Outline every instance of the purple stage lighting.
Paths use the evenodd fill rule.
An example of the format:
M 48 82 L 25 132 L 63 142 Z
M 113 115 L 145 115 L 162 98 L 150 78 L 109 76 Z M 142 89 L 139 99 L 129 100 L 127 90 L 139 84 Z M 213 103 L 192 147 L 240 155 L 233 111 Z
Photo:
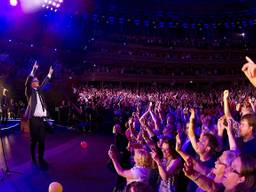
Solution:
M 63 0 L 44 0 L 44 3 L 42 4 L 42 8 L 45 8 L 52 11 L 57 12 L 63 2 Z
M 10 0 L 10 5 L 13 6 L 17 6 L 18 3 L 17 0 Z

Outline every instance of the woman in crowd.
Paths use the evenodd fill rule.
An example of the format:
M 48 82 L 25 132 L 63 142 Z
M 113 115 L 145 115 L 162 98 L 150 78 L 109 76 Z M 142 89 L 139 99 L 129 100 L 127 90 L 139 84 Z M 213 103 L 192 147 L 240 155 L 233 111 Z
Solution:
M 242 154 L 236 158 L 231 164 L 231 165 L 226 168 L 222 183 L 225 187 L 225 192 L 254 192 L 256 189 L 256 158 L 251 155 L 243 154 Z
M 163 154 L 163 158 L 161 160 L 155 151 L 152 152 L 152 157 L 155 162 L 156 162 L 158 169 L 159 174 L 161 179 L 158 191 L 161 192 L 176 192 L 177 190 L 177 183 L 178 177 L 181 171 L 182 166 L 182 162 L 180 158 L 175 150 L 175 140 L 166 138 L 164 138 L 162 144 L 161 149 Z
M 209 192 L 222 191 L 224 190 L 224 187 L 222 183 L 224 176 L 226 168 L 230 166 L 232 162 L 238 155 L 237 151 L 228 150 L 223 152 L 223 154 L 219 157 L 215 163 L 215 167 L 211 169 L 211 170 L 206 167 L 200 167 L 204 170 L 199 172 L 195 170 L 195 164 L 191 159 L 187 159 L 183 170 L 186 176 L 194 182 L 201 188 L 196 191 L 205 191 Z
M 134 152 L 134 165 L 131 169 L 125 170 L 121 167 L 119 162 L 118 159 L 117 151 L 111 147 L 108 152 L 108 154 L 112 161 L 114 165 L 116 171 L 118 175 L 122 176 L 122 177 L 126 178 L 127 184 L 127 185 L 133 182 L 142 182 L 147 184 L 149 183 L 150 175 L 152 164 L 152 159 L 150 155 L 146 150 L 142 149 L 135 149 Z

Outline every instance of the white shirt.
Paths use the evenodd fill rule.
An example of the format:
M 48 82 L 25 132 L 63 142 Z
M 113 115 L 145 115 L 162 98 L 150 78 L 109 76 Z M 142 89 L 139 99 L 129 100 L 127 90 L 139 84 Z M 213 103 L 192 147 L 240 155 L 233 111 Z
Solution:
M 37 101 L 34 114 L 33 116 L 38 117 L 46 117 L 47 115 L 46 109 L 43 110 L 43 107 L 40 99 L 39 96 L 38 92 L 36 90 L 36 99 Z
M 45 108 L 43 111 L 43 107 L 40 99 L 39 96 L 38 92 L 36 90 L 36 95 L 37 103 L 35 109 L 35 111 L 33 115 L 35 117 L 45 117 L 47 116 L 47 112 Z M 34 77 L 33 70 L 30 74 L 30 76 Z M 51 76 L 51 75 L 49 74 L 47 75 L 50 80 Z
M 138 182 L 143 182 L 148 183 L 150 175 L 150 170 L 149 168 L 145 168 L 140 166 L 135 166 L 129 170 L 131 171 L 131 172 L 133 176 L 132 180 L 131 178 L 126 178 L 127 180 L 127 185 L 135 181 Z

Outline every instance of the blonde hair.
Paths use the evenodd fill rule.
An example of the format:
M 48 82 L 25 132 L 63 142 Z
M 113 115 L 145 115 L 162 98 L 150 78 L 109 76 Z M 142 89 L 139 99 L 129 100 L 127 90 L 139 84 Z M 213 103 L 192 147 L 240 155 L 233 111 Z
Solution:
M 135 149 L 135 153 L 134 158 L 135 161 L 138 166 L 146 167 L 150 168 L 152 165 L 152 159 L 149 153 L 150 152 L 145 151 L 147 150 L 141 149 Z

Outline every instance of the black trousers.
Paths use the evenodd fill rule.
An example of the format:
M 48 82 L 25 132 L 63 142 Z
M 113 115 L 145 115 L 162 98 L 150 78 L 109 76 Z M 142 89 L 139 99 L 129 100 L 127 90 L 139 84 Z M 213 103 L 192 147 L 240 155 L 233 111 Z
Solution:
M 45 143 L 45 127 L 44 118 L 40 117 L 33 117 L 29 120 L 30 136 L 30 148 L 32 160 L 35 160 L 36 158 L 36 146 L 38 143 L 38 157 L 39 161 L 44 159 Z

